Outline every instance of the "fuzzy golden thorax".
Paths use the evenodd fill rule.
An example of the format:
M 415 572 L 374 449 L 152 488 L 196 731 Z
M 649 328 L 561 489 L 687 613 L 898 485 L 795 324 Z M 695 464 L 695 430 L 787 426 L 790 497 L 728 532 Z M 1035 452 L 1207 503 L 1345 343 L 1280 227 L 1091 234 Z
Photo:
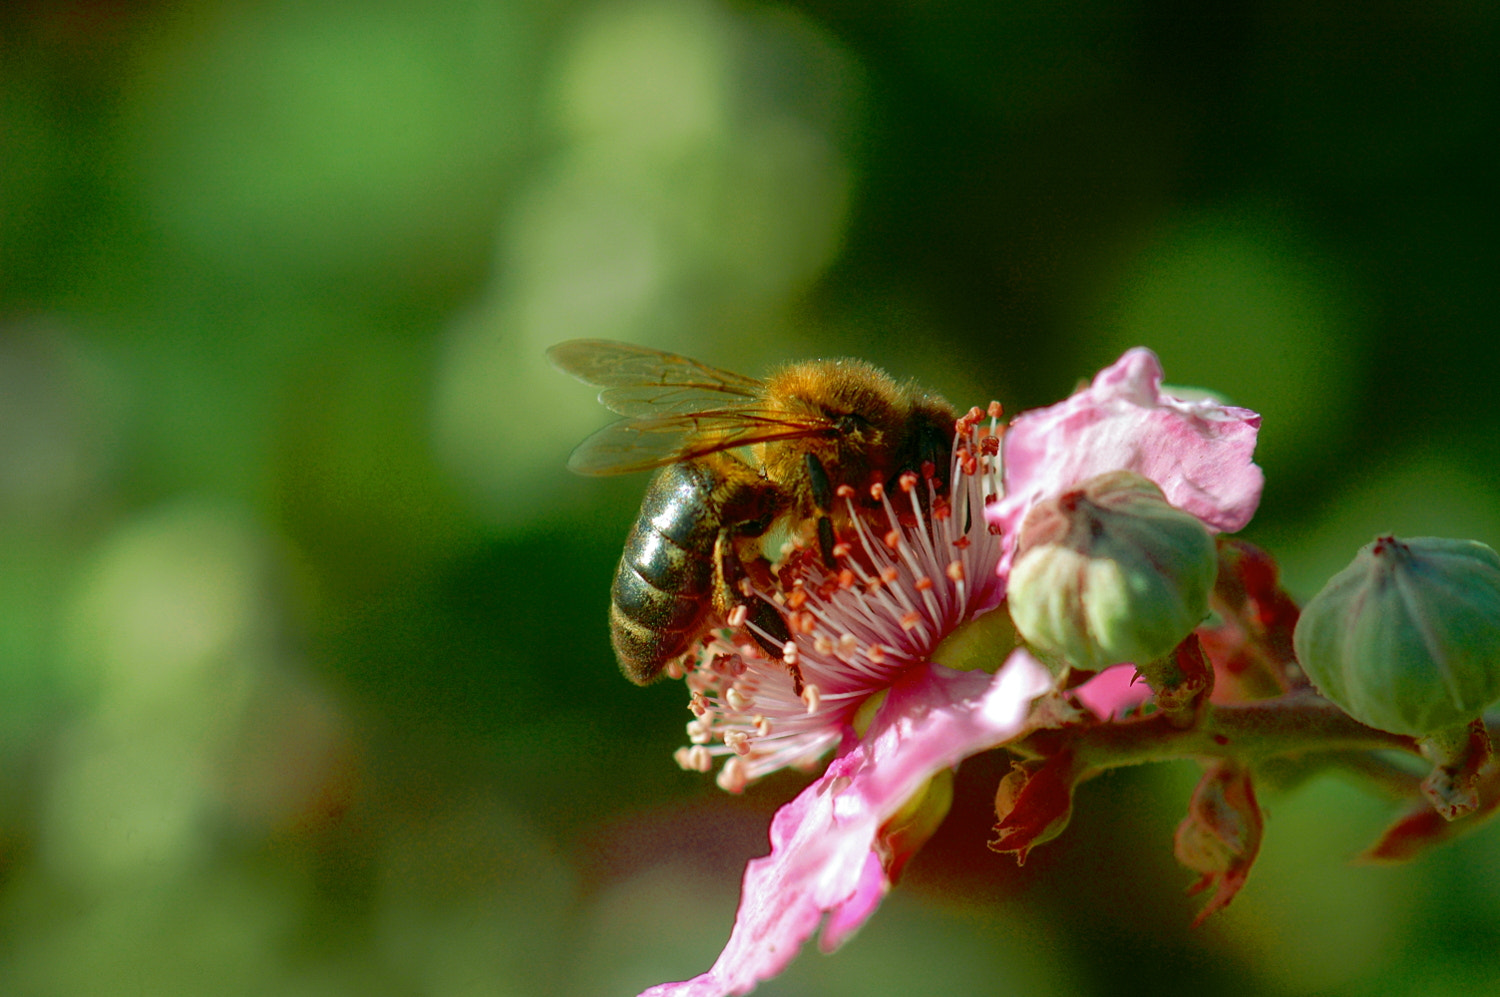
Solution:
M 820 461 L 834 488 L 847 483 L 865 498 L 873 484 L 889 484 L 901 471 L 917 469 L 931 451 L 947 454 L 956 415 L 947 402 L 912 385 L 899 383 L 877 368 L 858 359 L 805 361 L 782 368 L 766 381 L 766 396 L 771 407 L 793 421 L 827 421 L 832 427 L 827 433 L 793 440 L 768 442 L 757 447 L 756 456 L 767 477 L 787 491 L 796 514 L 811 515 L 815 507 L 806 462 L 808 454 Z

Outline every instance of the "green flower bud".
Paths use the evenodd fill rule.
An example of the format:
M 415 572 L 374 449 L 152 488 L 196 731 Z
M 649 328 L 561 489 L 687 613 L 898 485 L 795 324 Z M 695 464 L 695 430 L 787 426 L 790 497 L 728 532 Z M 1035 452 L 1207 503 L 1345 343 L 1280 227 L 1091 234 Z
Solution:
M 1089 671 L 1124 662 L 1143 664 L 1168 654 L 1204 619 L 1217 568 L 1215 543 L 1202 521 L 1170 505 L 1154 482 L 1132 472 L 1119 471 L 1103 475 L 1033 508 L 1022 525 L 1016 559 L 1009 577 L 1009 608 L 1019 633 L 1045 658 Z
M 1364 724 L 1394 733 L 1422 736 L 1467 723 L 1500 698 L 1500 556 L 1479 542 L 1432 538 L 1397 539 L 1386 535 L 1363 547 L 1350 565 L 1334 577 L 1306 606 L 1294 632 L 1294 645 L 1301 666 L 1325 696 Z

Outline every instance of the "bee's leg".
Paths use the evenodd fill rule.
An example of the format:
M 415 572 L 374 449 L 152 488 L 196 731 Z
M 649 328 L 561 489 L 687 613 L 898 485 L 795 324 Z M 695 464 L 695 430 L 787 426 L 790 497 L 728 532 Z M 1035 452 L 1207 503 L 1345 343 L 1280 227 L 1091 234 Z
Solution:
M 834 491 L 826 470 L 816 456 L 806 452 L 804 460 L 816 512 L 816 524 L 820 553 L 825 567 L 831 570 L 835 568 L 834 548 L 835 542 L 830 514 L 833 509 Z
M 937 478 L 937 489 L 940 493 L 946 490 L 947 483 L 942 479 L 948 469 L 949 461 L 953 446 L 951 437 L 945 436 L 931 426 L 925 426 L 921 429 L 917 447 L 918 451 L 919 467 L 913 470 L 921 470 L 923 465 L 930 463 L 933 467 Z
M 736 530 L 727 526 L 719 531 L 714 548 L 715 597 L 721 611 L 728 617 L 733 609 L 743 607 L 745 611 L 745 624 L 753 638 L 774 660 L 782 659 L 790 634 L 782 614 L 774 604 L 755 594 L 748 574 L 735 549 L 734 538 Z M 788 666 L 795 694 L 801 696 L 804 686 L 799 667 L 793 663 Z
M 755 599 L 749 607 L 749 620 L 759 628 L 751 631 L 757 640 L 774 658 L 783 660 L 785 646 L 791 638 L 783 616 L 774 604 L 762 599 Z M 793 685 L 794 694 L 800 697 L 804 689 L 804 682 L 799 665 L 794 661 L 786 663 Z M 761 636 L 762 629 L 768 636 Z

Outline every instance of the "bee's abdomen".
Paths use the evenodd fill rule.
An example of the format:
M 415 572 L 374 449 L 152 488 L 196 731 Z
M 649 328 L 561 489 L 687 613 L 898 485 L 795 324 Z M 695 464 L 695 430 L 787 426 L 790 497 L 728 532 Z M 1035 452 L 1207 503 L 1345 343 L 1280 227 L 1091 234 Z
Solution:
M 640 515 L 629 535 L 613 582 L 610 618 L 612 642 L 623 672 L 632 681 L 642 685 L 654 679 L 668 662 L 686 651 L 698 636 L 711 604 L 714 544 L 720 525 L 713 519 L 708 493 L 713 484 L 706 472 L 689 461 L 663 467 L 652 480 L 642 504 Z

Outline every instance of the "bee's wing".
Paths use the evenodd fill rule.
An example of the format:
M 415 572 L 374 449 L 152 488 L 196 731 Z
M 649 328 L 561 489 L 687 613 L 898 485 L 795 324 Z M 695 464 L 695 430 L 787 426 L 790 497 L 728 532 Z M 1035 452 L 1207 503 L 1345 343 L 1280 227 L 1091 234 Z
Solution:
M 723 450 L 765 442 L 807 437 L 832 432 L 832 424 L 822 421 L 793 420 L 756 402 L 717 410 L 625 419 L 609 424 L 584 440 L 572 453 L 567 464 L 575 472 L 594 475 L 619 474 L 645 470 Z
M 763 397 L 763 384 L 759 380 L 702 364 L 685 357 L 627 343 L 598 339 L 576 339 L 557 344 L 547 351 L 548 358 L 558 369 L 600 389 L 599 402 L 622 416 L 655 419 L 673 415 L 708 413 Z

